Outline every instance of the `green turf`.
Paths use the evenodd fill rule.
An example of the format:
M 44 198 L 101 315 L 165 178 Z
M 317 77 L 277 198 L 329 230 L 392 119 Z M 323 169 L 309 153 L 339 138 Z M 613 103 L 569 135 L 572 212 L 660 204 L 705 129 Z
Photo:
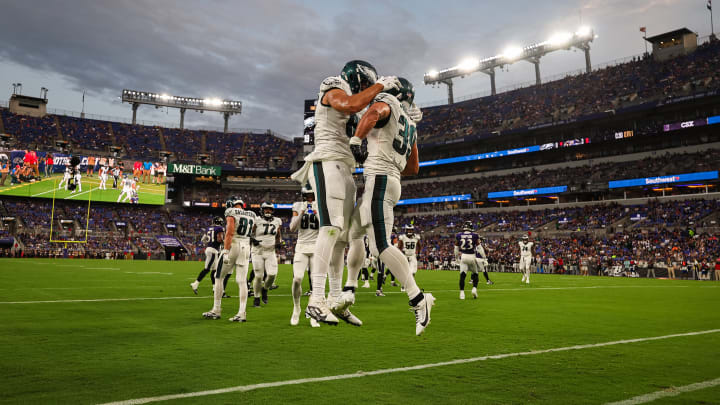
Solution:
M 237 284 L 230 283 L 231 299 L 224 299 L 223 320 L 207 321 L 200 316 L 212 306 L 209 280 L 204 280 L 197 298 L 188 287 L 203 265 L 199 262 L 176 262 L 0 259 L 0 371 L 0 403 L 96 403 L 231 387 L 241 385 L 378 370 L 496 354 L 511 353 L 715 329 L 720 328 L 720 283 L 708 282 L 535 275 L 530 286 L 520 285 L 518 274 L 492 274 L 495 286 L 480 285 L 480 298 L 460 301 L 457 296 L 458 272 L 418 272 L 418 284 L 438 297 L 431 325 L 422 337 L 414 337 L 414 318 L 408 310 L 407 297 L 396 287 L 387 287 L 388 297 L 375 297 L 370 289 L 360 289 L 353 310 L 366 324 L 359 328 L 343 325 L 313 329 L 303 317 L 299 327 L 289 326 L 291 266 L 281 265 L 278 290 L 271 291 L 269 306 L 248 309 L 248 323 L 236 324 L 226 320 L 237 312 Z M 720 332 L 701 335 L 490 360 L 345 380 L 270 388 L 176 400 L 172 403 L 344 403 L 398 403 L 600 404 L 720 377 Z M 718 386 L 661 400 L 657 403 L 718 403 Z M 7 302 L 128 298 L 181 298 L 175 299 L 11 304 Z
M 74 193 L 58 188 L 63 176 L 60 174 L 56 174 L 49 178 L 46 178 L 34 183 L 24 183 L 13 185 L 9 185 L 9 178 L 6 182 L 6 186 L 0 187 L 0 196 L 16 196 L 40 198 L 54 198 L 58 200 L 87 201 L 91 198 L 91 201 L 116 202 L 120 194 L 121 190 L 117 189 L 112 189 L 112 177 L 109 178 L 106 184 L 107 190 L 102 190 L 98 189 L 100 181 L 97 175 L 91 177 L 83 176 L 82 181 L 83 191 Z M 147 184 L 139 182 L 140 187 L 138 193 L 139 203 L 144 204 L 163 205 L 165 201 L 165 185 L 151 184 Z

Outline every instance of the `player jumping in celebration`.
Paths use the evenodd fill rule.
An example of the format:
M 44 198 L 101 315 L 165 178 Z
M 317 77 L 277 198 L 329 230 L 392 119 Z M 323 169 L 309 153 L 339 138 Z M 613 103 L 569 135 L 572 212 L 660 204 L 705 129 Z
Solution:
M 100 183 L 98 188 L 102 190 L 107 190 L 106 186 L 106 182 L 108 177 L 109 167 L 105 165 L 102 165 L 99 170 L 99 173 Z
M 460 255 L 459 264 L 460 262 L 460 279 L 459 283 L 460 291 L 459 299 L 465 300 L 465 292 L 464 292 L 466 276 L 469 269 L 472 273 L 471 278 L 473 285 L 472 292 L 473 298 L 477 298 L 477 287 L 479 279 L 479 270 L 476 258 L 476 248 L 479 244 L 479 235 L 473 231 L 473 226 L 471 221 L 465 221 L 463 227 L 463 231 L 456 235 L 456 242 L 454 250 L 456 256 Z
M 205 250 L 205 255 L 206 257 L 204 269 L 199 274 L 196 280 L 190 285 L 193 291 L 197 296 L 199 284 L 208 273 L 212 271 L 211 281 L 214 283 L 214 274 L 221 260 L 219 250 L 220 249 L 224 239 L 224 220 L 220 217 L 214 217 L 212 226 L 208 227 L 200 242 L 207 244 Z
M 416 252 L 419 250 L 419 246 L 420 236 L 415 234 L 415 230 L 414 225 L 410 224 L 405 226 L 405 233 L 398 236 L 399 244 L 409 263 L 412 276 L 414 277 L 417 271 L 418 267 Z M 400 290 L 404 291 L 404 284 Z
M 392 89 L 377 95 L 359 123 L 355 135 L 350 139 L 349 144 L 355 160 L 364 165 L 365 188 L 358 210 L 354 211 L 350 235 L 352 239 L 362 241 L 362 236 L 367 233 L 372 253 L 388 266 L 406 290 L 410 306 L 415 315 L 416 323 L 416 335 L 422 334 L 430 321 L 430 312 L 435 300 L 432 294 L 422 292 L 412 276 L 410 266 L 406 257 L 390 240 L 394 219 L 393 210 L 401 195 L 401 175 L 416 175 L 419 170 L 418 152 L 416 141 L 416 124 L 407 112 L 413 107 L 414 89 L 411 83 L 403 78 L 399 78 L 401 85 L 399 90 Z M 346 303 L 354 301 L 354 291 L 353 284 L 357 287 L 357 274 L 352 275 L 348 271 L 348 280 L 340 302 Z M 362 150 L 361 143 L 367 136 L 367 150 Z M 340 308 L 333 308 L 333 313 L 337 313 Z
M 210 319 L 217 319 L 221 318 L 222 299 L 224 292 L 223 281 L 227 274 L 232 274 L 237 267 L 236 279 L 239 287 L 239 306 L 238 313 L 228 320 L 235 322 L 245 322 L 248 291 L 246 280 L 250 256 L 250 239 L 257 219 L 255 213 L 244 209 L 245 204 L 239 197 L 231 196 L 226 202 L 225 220 L 226 226 L 223 248 L 220 253 L 221 261 L 215 273 L 214 304 L 211 311 L 203 313 L 203 317 Z
M 487 256 L 483 245 L 485 241 L 483 237 L 480 237 L 478 244 L 476 248 L 476 259 L 477 265 L 480 271 L 482 271 L 484 276 L 486 280 L 486 285 L 491 285 L 495 284 L 489 279 L 488 270 L 487 272 L 488 263 Z
M 274 208 L 273 204 L 266 202 L 261 203 L 261 216 L 257 218 L 254 234 L 252 252 L 253 271 L 255 276 L 253 282 L 254 301 L 253 305 L 259 308 L 261 297 L 263 303 L 268 304 L 268 293 L 277 275 L 278 269 L 277 257 L 275 250 L 276 246 L 282 242 L 281 235 L 282 220 L 274 215 Z
M 293 263 L 293 281 L 292 285 L 293 311 L 290 321 L 291 325 L 298 325 L 301 312 L 300 301 L 302 293 L 302 283 L 306 269 L 311 279 L 311 263 L 318 233 L 319 223 L 317 216 L 317 203 L 315 200 L 313 190 L 308 186 L 304 186 L 301 191 L 302 201 L 296 202 L 292 206 L 293 216 L 290 223 L 290 232 L 298 231 L 298 236 L 294 252 Z M 316 319 L 310 318 L 311 325 L 314 327 L 320 326 Z
M 529 284 L 529 278 L 531 270 L 532 254 L 533 242 L 530 242 L 527 235 L 524 235 L 519 243 L 520 257 L 519 264 L 519 268 L 523 275 L 521 282 L 526 282 L 524 283 Z
M 352 175 L 355 163 L 348 144 L 348 123 L 355 123 L 355 114 L 363 110 L 381 91 L 400 88 L 397 77 L 383 77 L 378 80 L 375 68 L 367 62 L 355 60 L 345 64 L 340 75 L 326 78 L 321 84 L 315 115 L 315 144 L 313 152 L 305 158 L 306 164 L 291 177 L 303 185 L 309 179 L 317 198 L 320 227 L 313 258 L 312 271 L 313 290 L 305 314 L 327 324 L 337 324 L 338 320 L 331 312 L 325 298 L 325 283 L 330 276 L 330 299 L 334 300 L 341 294 L 344 253 L 350 221 L 355 204 L 356 187 Z M 362 253 L 360 249 L 357 259 L 361 261 Z

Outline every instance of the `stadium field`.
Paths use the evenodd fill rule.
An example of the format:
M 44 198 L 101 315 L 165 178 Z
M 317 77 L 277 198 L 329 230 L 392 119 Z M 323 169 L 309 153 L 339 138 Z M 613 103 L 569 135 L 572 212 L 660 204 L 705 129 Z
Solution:
M 63 178 L 62 174 L 56 174 L 49 178 L 46 178 L 34 183 L 23 183 L 16 185 L 7 185 L 0 188 L 0 196 L 14 196 L 63 199 L 61 200 L 87 201 L 89 197 L 92 201 L 116 202 L 121 192 L 121 189 L 112 189 L 112 178 L 108 179 L 106 185 L 108 190 L 102 190 L 98 189 L 100 181 L 96 174 L 92 177 L 82 176 L 82 192 L 71 193 L 63 188 L 59 190 L 58 186 Z M 138 195 L 140 204 L 147 204 L 162 205 L 165 201 L 165 185 L 147 184 L 139 183 L 139 187 Z
M 718 403 L 720 391 L 720 284 L 711 282 L 534 275 L 529 286 L 520 283 L 518 274 L 492 274 L 495 286 L 480 285 L 479 299 L 458 300 L 458 272 L 419 271 L 418 284 L 437 297 L 430 326 L 420 338 L 414 335 L 414 316 L 408 311 L 407 296 L 396 287 L 386 287 L 387 297 L 375 297 L 372 289 L 360 289 L 353 310 L 366 324 L 359 328 L 343 324 L 313 329 L 303 316 L 299 327 L 289 326 L 292 307 L 290 294 L 291 266 L 281 265 L 277 290 L 271 291 L 269 305 L 247 310 L 248 323 L 236 324 L 226 320 L 237 312 L 237 284 L 230 282 L 222 320 L 208 321 L 200 316 L 211 307 L 209 279 L 203 280 L 197 297 L 188 286 L 202 268 L 202 262 L 0 259 L 0 347 L 3 373 L 0 403 L 62 403 L 85 404 L 132 400 L 124 403 L 296 403 L 321 404 L 390 403 L 597 404 L 631 400 L 638 404 L 659 397 L 656 403 Z

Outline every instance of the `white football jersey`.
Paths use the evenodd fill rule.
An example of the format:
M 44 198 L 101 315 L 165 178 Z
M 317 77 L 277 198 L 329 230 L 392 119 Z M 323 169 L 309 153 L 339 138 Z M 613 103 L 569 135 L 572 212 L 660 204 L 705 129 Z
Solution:
M 267 219 L 262 216 L 256 216 L 256 226 L 255 239 L 260 241 L 260 247 L 267 248 L 274 248 L 276 241 L 276 236 L 282 225 L 282 221 L 279 217 L 274 217 Z
M 355 161 L 348 145 L 347 125 L 350 115 L 337 111 L 329 105 L 324 105 L 321 100 L 328 91 L 336 88 L 345 92 L 349 97 L 352 93 L 348 83 L 338 76 L 325 78 L 321 84 L 315 112 L 314 149 L 312 153 L 306 157 L 306 161 L 336 160 L 349 159 Z
M 104 166 L 100 168 L 100 175 L 102 176 L 106 176 L 108 171 L 108 168 Z
M 313 253 L 318 234 L 319 224 L 319 220 L 317 215 L 318 209 L 317 201 L 313 201 L 311 205 L 306 202 L 295 202 L 292 207 L 293 212 L 297 212 L 301 217 L 298 229 L 298 236 L 295 250 L 300 253 Z
M 405 235 L 407 234 L 403 234 L 399 236 L 399 240 L 401 241 L 404 253 L 407 256 L 415 256 L 417 247 L 420 237 L 418 234 L 414 234 L 411 236 Z
M 477 244 L 479 245 L 476 248 L 476 257 L 482 258 L 485 259 L 487 258 L 486 253 L 484 248 L 481 244 Z
M 252 234 L 252 229 L 256 222 L 256 215 L 254 212 L 245 210 L 241 208 L 227 208 L 225 212 L 225 218 L 233 217 L 235 221 L 235 232 L 232 239 L 246 240 L 249 241 L 249 239 Z
M 526 257 L 532 257 L 532 248 L 534 243 L 532 242 L 525 242 L 521 241 L 519 242 L 520 250 L 520 255 Z
M 417 138 L 416 125 L 405 112 L 397 98 L 387 93 L 381 93 L 375 97 L 374 102 L 384 102 L 390 107 L 391 113 L 386 124 L 381 128 L 372 129 L 367 137 L 368 143 L 368 156 L 363 166 L 365 175 L 388 175 L 400 179 L 400 173 L 405 167 Z

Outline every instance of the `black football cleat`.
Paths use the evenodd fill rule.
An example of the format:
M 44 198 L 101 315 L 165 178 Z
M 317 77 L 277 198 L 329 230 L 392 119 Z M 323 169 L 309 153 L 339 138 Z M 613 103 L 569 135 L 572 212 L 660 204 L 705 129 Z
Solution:
M 268 302 L 268 290 L 264 288 L 263 287 L 261 294 L 262 302 L 265 304 L 269 303 Z
M 260 304 L 260 299 L 259 297 L 255 297 L 253 300 L 253 305 L 254 307 L 258 307 L 262 306 Z

